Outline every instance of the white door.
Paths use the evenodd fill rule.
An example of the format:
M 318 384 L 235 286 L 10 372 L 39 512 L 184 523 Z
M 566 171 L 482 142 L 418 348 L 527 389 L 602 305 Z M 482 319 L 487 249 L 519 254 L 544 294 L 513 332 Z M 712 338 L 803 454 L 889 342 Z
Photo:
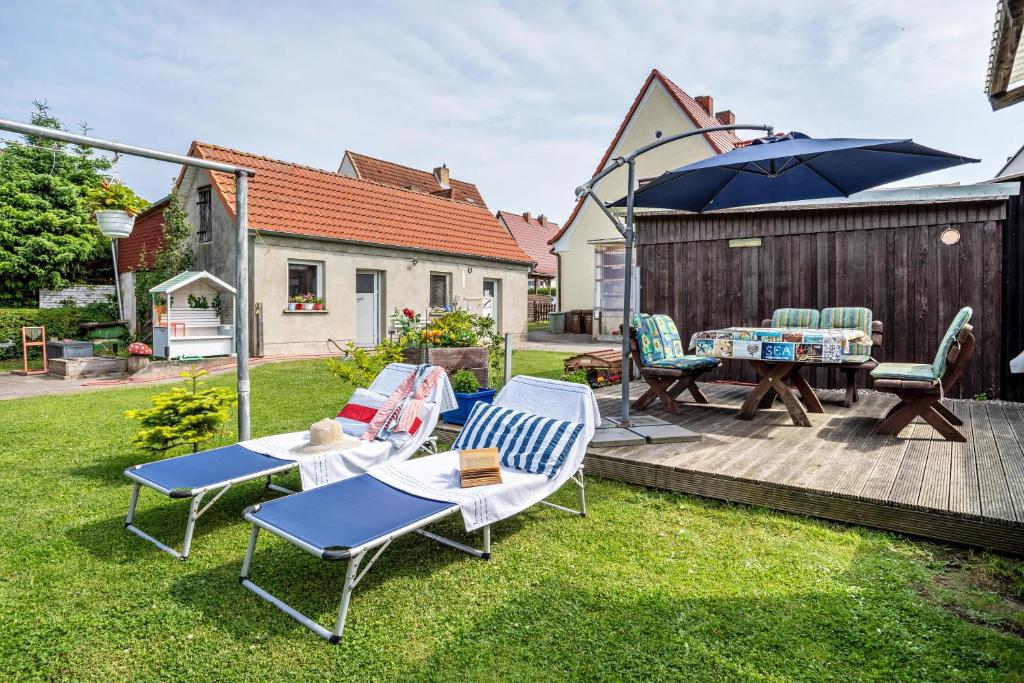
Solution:
M 369 271 L 357 271 L 356 276 L 356 343 L 360 346 L 376 346 L 380 341 L 379 277 L 377 272 Z
M 500 305 L 500 288 L 498 280 L 490 279 L 483 279 L 483 295 L 481 307 L 481 314 L 493 318 L 499 331 L 501 329 L 499 317 L 501 308 Z

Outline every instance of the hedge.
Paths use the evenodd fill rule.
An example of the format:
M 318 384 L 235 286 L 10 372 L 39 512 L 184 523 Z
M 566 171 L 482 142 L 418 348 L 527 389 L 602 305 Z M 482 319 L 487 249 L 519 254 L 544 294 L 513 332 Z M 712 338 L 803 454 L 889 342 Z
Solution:
M 68 307 L 43 309 L 35 308 L 0 308 L 0 358 L 10 358 L 20 355 L 21 331 L 22 326 L 45 326 L 48 339 L 80 338 L 81 334 L 78 325 L 82 322 L 97 322 L 117 319 L 116 309 L 114 305 L 105 302 L 79 307 Z M 6 342 L 13 342 L 15 346 L 6 346 Z

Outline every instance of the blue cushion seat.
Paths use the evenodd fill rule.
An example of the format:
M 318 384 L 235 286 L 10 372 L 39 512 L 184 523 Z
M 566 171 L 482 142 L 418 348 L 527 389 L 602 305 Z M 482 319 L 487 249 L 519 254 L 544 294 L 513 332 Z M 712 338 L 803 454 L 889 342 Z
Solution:
M 713 368 L 718 366 L 720 362 L 717 358 L 692 355 L 686 355 L 658 361 L 651 364 L 651 367 L 664 368 L 672 368 L 684 370 L 692 370 L 700 368 Z
M 651 315 L 642 313 L 633 315 L 633 326 L 637 332 L 637 342 L 644 367 L 674 369 L 686 371 L 717 367 L 721 361 L 716 358 L 684 354 L 681 337 L 675 324 L 670 316 L 663 314 Z
M 871 376 L 877 380 L 908 380 L 930 382 L 935 383 L 939 378 L 930 364 L 912 363 L 881 363 L 871 372 Z

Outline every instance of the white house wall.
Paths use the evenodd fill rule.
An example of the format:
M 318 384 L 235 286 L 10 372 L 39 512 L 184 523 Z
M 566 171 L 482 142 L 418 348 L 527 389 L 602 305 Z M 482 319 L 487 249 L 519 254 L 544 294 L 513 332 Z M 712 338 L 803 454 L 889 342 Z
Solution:
M 595 267 L 593 241 L 622 239 L 602 211 L 588 199 L 572 223 L 554 247 L 560 259 L 559 308 L 563 310 L 590 309 L 594 306 L 594 271 Z M 695 129 L 691 120 L 656 77 L 651 83 L 608 159 L 628 153 L 655 140 L 655 131 L 661 130 L 664 137 Z M 667 170 L 711 156 L 716 152 L 703 136 L 695 136 L 655 149 L 637 159 L 637 179 L 656 176 Z M 617 200 L 626 194 L 627 168 L 621 167 L 600 181 L 595 188 L 603 201 Z

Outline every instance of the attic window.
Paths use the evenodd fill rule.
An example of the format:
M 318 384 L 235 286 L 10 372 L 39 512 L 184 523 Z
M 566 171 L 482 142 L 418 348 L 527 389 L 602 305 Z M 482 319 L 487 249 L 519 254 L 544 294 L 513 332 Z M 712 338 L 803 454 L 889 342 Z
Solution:
M 211 191 L 210 187 L 206 186 L 197 190 L 197 196 L 198 219 L 199 225 L 197 233 L 197 238 L 200 243 L 208 243 L 212 241 Z

